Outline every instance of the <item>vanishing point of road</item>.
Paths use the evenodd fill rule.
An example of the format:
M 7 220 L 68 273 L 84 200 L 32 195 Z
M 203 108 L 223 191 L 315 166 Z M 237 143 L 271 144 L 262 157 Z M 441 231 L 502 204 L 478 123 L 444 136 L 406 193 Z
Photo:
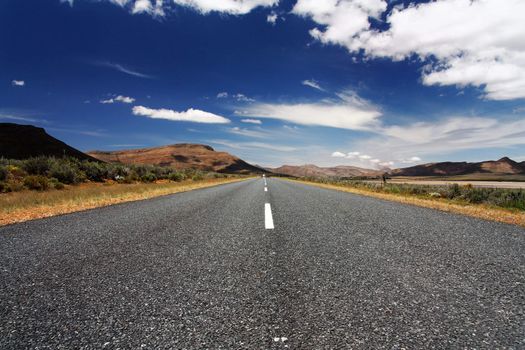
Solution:
M 452 349 L 525 349 L 525 229 L 517 227 L 275 179 L 260 178 L 215 187 L 13 225 L 0 228 L 0 349 Z

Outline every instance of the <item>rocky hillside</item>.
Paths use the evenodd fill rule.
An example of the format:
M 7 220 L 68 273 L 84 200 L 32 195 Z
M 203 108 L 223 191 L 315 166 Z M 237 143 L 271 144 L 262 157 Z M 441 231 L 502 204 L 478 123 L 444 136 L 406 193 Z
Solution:
M 84 160 L 84 159 L 95 160 L 82 152 L 49 135 L 43 128 L 27 125 L 23 125 L 11 123 L 0 123 L 0 157 L 12 159 L 24 159 L 39 156 L 51 156 L 58 157 L 69 156 Z
M 462 175 L 483 174 L 508 175 L 525 174 L 525 162 L 518 163 L 506 157 L 505 157 L 495 161 L 485 161 L 476 163 L 460 162 L 448 162 L 432 163 L 414 166 L 406 168 L 394 169 L 389 173 L 393 176 L 451 176 Z
M 351 166 L 320 167 L 315 165 L 310 164 L 308 165 L 297 166 L 285 165 L 278 168 L 270 169 L 273 173 L 299 177 L 303 177 L 307 176 L 312 177 L 349 177 L 372 176 L 379 176 L 382 172 L 377 170 L 367 169 Z
M 237 157 L 225 152 L 217 152 L 211 146 L 196 144 L 173 144 L 159 147 L 113 151 L 94 151 L 88 152 L 89 155 L 102 161 L 109 162 L 127 164 L 148 164 L 172 167 L 178 169 L 192 168 L 202 170 L 226 173 L 246 174 L 267 172 L 266 170 L 250 164 Z

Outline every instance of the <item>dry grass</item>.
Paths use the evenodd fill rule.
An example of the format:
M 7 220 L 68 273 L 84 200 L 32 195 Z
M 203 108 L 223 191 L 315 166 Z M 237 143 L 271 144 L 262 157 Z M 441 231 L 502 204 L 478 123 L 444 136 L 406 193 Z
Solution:
M 63 190 L 54 190 L 42 192 L 26 191 L 0 194 L 0 226 L 36 219 L 74 212 L 126 202 L 146 199 L 186 191 L 239 181 L 244 179 L 211 179 L 194 182 L 188 181 L 178 183 L 170 182 L 162 182 L 150 184 L 138 183 L 140 184 L 90 183 L 74 186 L 69 186 Z
M 392 201 L 408 204 L 435 209 L 443 211 L 461 214 L 483 219 L 522 226 L 525 227 L 525 212 L 510 209 L 496 208 L 487 205 L 479 204 L 464 204 L 454 203 L 449 200 L 444 199 L 426 198 L 420 198 L 415 196 L 384 193 L 380 193 L 346 186 L 319 183 L 301 180 L 297 180 L 287 179 L 291 181 L 299 182 L 319 187 L 363 195 L 382 199 Z

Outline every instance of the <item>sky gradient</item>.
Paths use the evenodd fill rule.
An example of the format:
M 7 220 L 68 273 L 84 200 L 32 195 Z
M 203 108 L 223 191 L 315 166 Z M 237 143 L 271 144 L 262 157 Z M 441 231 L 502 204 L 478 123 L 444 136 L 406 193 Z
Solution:
M 367 0 L 298 0 L 288 1 L 266 0 L 99 0 L 3 0 L 0 9 L 0 121 L 43 126 L 50 134 L 83 151 L 147 147 L 186 142 L 207 144 L 263 166 L 278 166 L 283 164 L 354 165 L 368 168 L 399 167 L 438 161 L 476 161 L 508 157 L 525 161 L 525 26 L 525 2 L 518 0 L 445 0 L 430 2 Z

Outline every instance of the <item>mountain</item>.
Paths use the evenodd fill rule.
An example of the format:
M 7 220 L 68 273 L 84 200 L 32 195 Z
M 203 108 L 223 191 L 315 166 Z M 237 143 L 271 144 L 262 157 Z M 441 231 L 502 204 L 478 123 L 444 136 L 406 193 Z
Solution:
M 252 165 L 226 152 L 217 152 L 211 146 L 196 144 L 176 144 L 150 148 L 124 150 L 105 152 L 107 151 L 94 151 L 88 152 L 89 155 L 102 161 L 109 162 L 127 164 L 147 164 L 165 166 L 169 166 L 178 169 L 191 168 L 195 169 L 225 173 L 249 174 L 252 173 L 264 173 L 269 172 L 264 169 Z
M 23 125 L 11 123 L 0 123 L 0 157 L 12 159 L 24 159 L 39 156 L 50 156 L 59 157 L 68 156 L 84 160 L 95 160 L 86 154 L 49 135 L 44 129 L 30 125 Z
M 350 166 L 321 167 L 315 165 L 309 164 L 307 165 L 298 166 L 284 165 L 278 168 L 270 169 L 274 173 L 298 177 L 303 177 L 307 176 L 312 177 L 349 177 L 372 176 L 378 176 L 383 172 L 381 171 Z
M 419 165 L 405 168 L 395 169 L 389 173 L 393 176 L 453 176 L 460 175 L 483 174 L 508 175 L 525 174 L 525 162 L 518 163 L 506 157 L 505 157 L 495 161 L 485 161 L 476 163 L 460 162 L 450 162 L 432 163 Z

